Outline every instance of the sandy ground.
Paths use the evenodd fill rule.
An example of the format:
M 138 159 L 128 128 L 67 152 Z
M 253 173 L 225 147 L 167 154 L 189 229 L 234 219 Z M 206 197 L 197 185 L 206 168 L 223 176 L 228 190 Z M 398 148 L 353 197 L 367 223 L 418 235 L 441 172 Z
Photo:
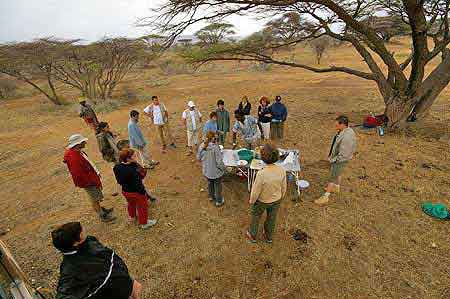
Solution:
M 121 197 L 108 197 L 104 205 L 115 207 L 119 218 L 115 224 L 101 224 L 91 211 L 86 195 L 74 187 L 62 159 L 67 137 L 75 132 L 89 136 L 87 152 L 101 169 L 106 195 L 119 190 L 112 173 L 111 165 L 102 161 L 93 134 L 72 110 L 52 108 L 43 98 L 37 96 L 0 103 L 0 228 L 12 230 L 1 238 L 9 245 L 25 270 L 37 285 L 53 289 L 57 281 L 60 256 L 51 245 L 49 232 L 58 225 L 70 221 L 81 221 L 88 234 L 94 235 L 124 258 L 133 276 L 144 284 L 144 298 L 450 298 L 450 280 L 448 266 L 450 261 L 449 222 L 433 220 L 421 212 L 420 203 L 430 200 L 449 204 L 450 164 L 449 144 L 440 137 L 448 133 L 450 89 L 443 92 L 428 119 L 404 133 L 379 137 L 373 132 L 358 132 L 359 145 L 355 160 L 348 166 L 341 194 L 324 207 L 315 206 L 311 201 L 320 196 L 328 174 L 326 158 L 334 131 L 333 123 L 336 113 L 345 113 L 357 124 L 369 111 L 382 112 L 382 101 L 373 83 L 341 74 L 320 75 L 298 70 L 275 67 L 269 72 L 232 71 L 226 68 L 192 75 L 175 75 L 163 78 L 168 84 L 154 88 L 149 82 L 155 75 L 153 70 L 125 83 L 148 96 L 158 94 L 171 112 L 172 125 L 179 147 L 164 155 L 160 153 L 156 132 L 145 118 L 140 123 L 150 141 L 153 158 L 162 162 L 146 179 L 146 186 L 161 200 L 151 207 L 150 215 L 159 220 L 158 226 L 144 232 L 126 224 L 125 200 Z M 199 164 L 185 155 L 185 135 L 180 119 L 187 97 L 194 99 L 205 115 L 213 109 L 218 98 L 224 98 L 229 109 L 234 109 L 243 93 L 249 95 L 256 109 L 256 99 L 263 95 L 271 96 L 282 94 L 290 112 L 286 139 L 281 146 L 300 149 L 303 162 L 303 176 L 313 184 L 297 203 L 289 197 L 283 203 L 273 244 L 248 244 L 242 236 L 249 222 L 246 184 L 235 177 L 228 177 L 224 185 L 226 205 L 219 209 L 215 208 L 201 189 L 206 187 Z M 142 110 L 147 104 L 142 101 L 137 104 L 123 107 L 111 113 L 100 113 L 100 117 L 125 136 L 129 109 L 136 108 Z M 351 61 L 351 65 L 363 67 L 360 61 L 349 48 L 344 47 L 328 55 L 324 64 Z M 291 234 L 298 228 L 310 236 L 306 243 L 293 240 Z

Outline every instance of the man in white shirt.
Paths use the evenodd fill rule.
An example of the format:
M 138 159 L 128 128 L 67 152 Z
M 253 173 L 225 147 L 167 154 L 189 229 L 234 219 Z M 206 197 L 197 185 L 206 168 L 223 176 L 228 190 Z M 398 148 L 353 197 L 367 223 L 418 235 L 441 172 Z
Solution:
M 164 104 L 160 102 L 158 96 L 152 96 L 152 104 L 148 106 L 144 109 L 144 113 L 148 116 L 151 121 L 157 128 L 162 146 L 162 152 L 166 153 L 167 144 L 166 137 L 170 143 L 170 147 L 176 148 L 176 146 L 170 130 L 169 121 L 169 117 L 168 112 Z
M 188 151 L 187 156 L 191 155 L 193 152 L 193 147 L 197 147 L 199 142 L 199 134 L 201 126 L 202 118 L 202 114 L 197 110 L 195 105 L 193 101 L 189 101 L 187 105 L 188 109 L 185 110 L 182 115 L 183 123 L 185 125 L 187 132 L 187 141 Z

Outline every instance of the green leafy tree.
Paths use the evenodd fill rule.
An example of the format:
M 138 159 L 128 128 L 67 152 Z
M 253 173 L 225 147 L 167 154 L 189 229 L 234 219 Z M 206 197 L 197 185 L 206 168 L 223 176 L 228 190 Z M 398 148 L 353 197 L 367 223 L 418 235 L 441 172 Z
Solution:
M 219 43 L 224 42 L 232 35 L 235 34 L 234 25 L 227 23 L 211 23 L 203 28 L 196 32 L 195 35 L 200 41 L 203 46 L 208 46 L 215 45 Z

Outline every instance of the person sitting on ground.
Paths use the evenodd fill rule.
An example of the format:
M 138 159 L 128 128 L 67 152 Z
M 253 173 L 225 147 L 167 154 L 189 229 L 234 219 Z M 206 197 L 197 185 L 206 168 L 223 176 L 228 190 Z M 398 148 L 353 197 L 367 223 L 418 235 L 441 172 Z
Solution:
M 162 152 L 166 153 L 167 146 L 166 139 L 169 141 L 172 148 L 176 148 L 175 142 L 172 136 L 169 123 L 169 115 L 165 105 L 161 102 L 157 96 L 152 96 L 152 103 L 144 109 L 144 113 L 148 116 L 151 121 L 157 128 L 160 139 L 162 146 Z
M 210 199 L 218 208 L 224 204 L 224 199 L 222 195 L 222 177 L 225 172 L 225 166 L 223 161 L 223 157 L 217 141 L 217 137 L 215 133 L 211 131 L 207 132 L 205 141 L 200 145 L 197 156 L 198 160 L 202 162 L 203 170 L 203 175 L 207 178 L 208 182 L 208 190 Z
M 258 122 L 255 117 L 248 115 L 244 115 L 237 111 L 235 115 L 236 121 L 232 129 L 233 135 L 233 148 L 236 148 L 237 144 L 237 135 L 239 132 L 246 145 L 246 148 L 251 150 L 256 146 L 259 141 L 261 137 L 261 133 L 258 126 Z
M 193 152 L 193 148 L 198 146 L 199 140 L 199 132 L 201 128 L 202 116 L 200 112 L 196 107 L 195 103 L 193 101 L 189 101 L 187 105 L 188 109 L 185 110 L 182 115 L 182 120 L 187 132 L 187 143 L 188 151 L 187 155 L 190 156 Z
M 238 111 L 244 115 L 250 115 L 251 111 L 251 104 L 249 101 L 247 96 L 243 96 L 243 97 L 240 103 L 239 103 L 237 111 Z
M 145 229 L 149 228 L 157 223 L 157 220 L 148 220 L 148 200 L 155 200 L 148 194 L 142 181 L 146 175 L 146 171 L 136 161 L 134 156 L 135 154 L 134 150 L 130 149 L 125 149 L 120 152 L 120 163 L 114 166 L 113 171 L 117 181 L 122 187 L 122 192 L 128 203 L 128 211 L 130 224 L 136 223 L 136 213 L 137 215 L 137 219 L 141 229 Z
M 220 99 L 217 103 L 217 107 L 216 111 L 217 115 L 217 126 L 219 131 L 222 132 L 219 136 L 218 140 L 220 145 L 224 145 L 226 141 L 226 138 L 227 134 L 230 130 L 230 117 L 229 112 L 225 109 L 225 105 L 224 100 Z
M 249 230 L 246 232 L 246 236 L 250 242 L 255 243 L 258 231 L 259 222 L 262 215 L 266 210 L 267 215 L 264 224 L 264 238 L 267 243 L 272 243 L 272 237 L 275 227 L 278 212 L 282 199 L 286 196 L 287 186 L 286 173 L 283 167 L 273 164 L 279 160 L 279 151 L 270 144 L 265 144 L 261 152 L 262 160 L 268 165 L 257 173 L 255 181 L 252 186 L 249 202 L 251 205 L 251 222 Z
M 281 102 L 282 98 L 279 95 L 275 97 L 275 103 L 274 103 L 270 106 L 271 116 L 272 114 L 271 132 L 271 136 L 273 140 L 280 140 L 284 138 L 284 124 L 287 118 L 288 113 L 287 110 L 286 106 Z
M 88 298 L 93 299 L 141 299 L 142 285 L 131 278 L 125 263 L 114 251 L 100 243 L 94 236 L 86 236 L 80 222 L 71 222 L 63 225 L 52 231 L 51 236 L 54 247 L 63 254 L 63 259 L 60 266 L 60 274 L 56 292 L 56 299 L 84 299 Z
M 104 197 L 102 190 L 102 185 L 99 172 L 95 165 L 89 160 L 87 155 L 83 150 L 85 147 L 88 139 L 79 134 L 70 135 L 68 145 L 64 155 L 64 163 L 66 164 L 74 182 L 75 186 L 85 190 L 89 197 L 93 208 L 103 222 L 109 222 L 117 219 L 112 214 L 113 209 L 104 209 L 100 204 Z
M 97 116 L 95 112 L 92 107 L 88 104 L 87 105 L 87 100 L 84 98 L 79 98 L 80 110 L 79 116 L 85 121 L 87 125 L 93 129 L 94 131 L 96 130 L 99 123 Z
M 356 135 L 352 128 L 349 127 L 349 121 L 348 117 L 342 115 L 336 118 L 335 125 L 337 132 L 333 139 L 328 158 L 330 162 L 330 175 L 329 182 L 325 189 L 326 193 L 314 202 L 320 205 L 327 204 L 329 201 L 329 196 L 333 193 L 339 193 L 342 180 L 342 175 L 344 170 L 355 153 L 357 145 Z
M 117 146 L 117 143 L 116 139 L 117 135 L 112 132 L 107 122 L 100 122 L 97 128 L 97 132 L 96 136 L 100 152 L 101 152 L 102 156 L 105 161 L 117 164 L 119 161 L 119 150 Z
M 262 133 L 262 137 L 265 141 L 270 139 L 270 132 L 272 116 L 271 113 L 269 105 L 270 103 L 269 99 L 267 97 L 263 96 L 260 100 L 260 104 L 258 107 L 258 122 Z
M 211 131 L 212 132 L 218 136 L 219 136 L 221 132 L 218 131 L 217 120 L 217 113 L 215 112 L 211 112 L 209 116 L 210 116 L 210 118 L 205 124 L 203 128 L 203 135 L 206 140 L 206 134 Z
M 129 137 L 130 145 L 133 149 L 135 149 L 144 168 L 153 169 L 155 165 L 159 165 L 159 162 L 150 159 L 150 155 L 147 147 L 148 143 L 143 134 L 138 124 L 139 120 L 139 112 L 133 109 L 130 113 L 130 119 L 128 123 L 128 133 Z

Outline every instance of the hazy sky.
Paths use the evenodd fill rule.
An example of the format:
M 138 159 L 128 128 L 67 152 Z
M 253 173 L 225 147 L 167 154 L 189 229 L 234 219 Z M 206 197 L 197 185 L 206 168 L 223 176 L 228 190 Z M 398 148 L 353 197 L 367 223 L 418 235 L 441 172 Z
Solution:
M 151 15 L 150 8 L 154 7 L 161 1 L 155 0 L 0 0 L 0 42 L 21 41 L 50 36 L 61 38 L 81 38 L 88 41 L 96 40 L 105 36 L 124 36 L 135 37 L 148 33 L 148 29 L 137 28 L 133 25 L 137 18 Z M 234 17 L 228 20 L 237 27 L 239 35 L 247 35 L 260 29 L 260 24 L 250 18 Z M 186 35 L 194 32 L 198 27 L 190 30 Z

